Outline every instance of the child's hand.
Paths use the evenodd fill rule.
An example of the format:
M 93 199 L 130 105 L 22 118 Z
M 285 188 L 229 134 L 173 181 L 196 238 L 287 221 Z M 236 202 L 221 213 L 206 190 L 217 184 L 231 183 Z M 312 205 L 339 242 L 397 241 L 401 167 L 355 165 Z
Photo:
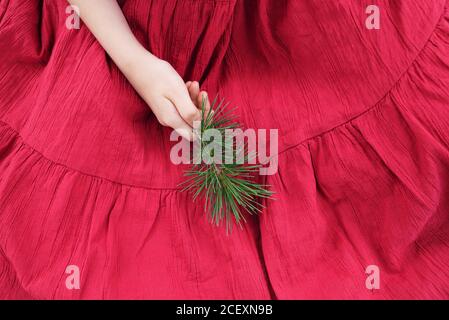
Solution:
M 136 90 L 150 107 L 161 124 L 171 127 L 188 140 L 193 140 L 193 121 L 201 119 L 201 113 L 199 109 L 201 97 L 198 83 L 185 84 L 182 79 L 169 63 L 157 58 L 145 49 L 134 36 L 117 1 L 103 0 L 92 1 L 88 0 L 68 0 L 71 4 L 75 5 L 80 9 L 81 17 L 111 58 L 125 75 Z
M 136 90 L 150 107 L 158 120 L 162 125 L 170 127 L 177 131 L 183 137 L 191 141 L 193 140 L 193 122 L 201 120 L 201 106 L 203 97 L 207 97 L 207 92 L 201 91 L 198 82 L 189 82 L 185 83 L 180 76 L 170 64 L 146 52 L 141 57 L 134 60 L 130 65 L 125 68 L 124 72 L 128 79 Z M 211 105 L 207 102 L 207 109 Z
M 210 101 L 208 95 L 206 91 L 200 91 L 200 86 L 198 82 L 196 81 L 188 81 L 186 84 L 188 90 L 192 101 L 201 112 L 203 101 L 204 98 L 205 102 L 205 109 L 206 113 L 210 111 L 211 106 Z

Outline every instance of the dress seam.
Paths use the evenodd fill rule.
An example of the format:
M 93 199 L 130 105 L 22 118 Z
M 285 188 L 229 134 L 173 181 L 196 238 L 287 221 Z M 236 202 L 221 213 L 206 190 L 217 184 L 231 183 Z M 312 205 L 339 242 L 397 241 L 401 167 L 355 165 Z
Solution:
M 379 107 L 405 77 L 416 64 L 418 60 L 422 55 L 425 50 L 429 47 L 429 44 L 439 29 L 441 24 L 444 19 L 449 8 L 449 0 L 446 0 L 442 13 L 431 33 L 421 49 L 417 53 L 415 57 L 407 68 L 402 72 L 398 78 L 391 87 L 378 101 L 368 108 L 360 113 L 352 117 L 348 120 L 344 122 L 322 132 L 302 140 L 298 143 L 294 145 L 288 147 L 277 154 L 280 155 L 293 149 L 303 146 L 313 140 L 320 137 L 328 134 L 346 125 L 351 123 L 356 120 L 362 117 L 366 114 L 374 110 Z
M 8 130 L 12 131 L 16 138 L 17 138 L 21 141 L 17 141 L 18 144 L 29 149 L 43 159 L 49 162 L 54 165 L 59 166 L 65 169 L 90 178 L 118 185 L 120 186 L 133 188 L 138 189 L 142 189 L 150 191 L 179 191 L 183 189 L 179 188 L 163 188 L 147 187 L 141 186 L 125 183 L 120 182 L 100 176 L 84 172 L 78 169 L 72 168 L 66 165 L 51 159 L 46 156 L 41 152 L 28 144 L 17 130 L 13 128 L 7 123 L 0 119 L 0 124 L 4 125 Z

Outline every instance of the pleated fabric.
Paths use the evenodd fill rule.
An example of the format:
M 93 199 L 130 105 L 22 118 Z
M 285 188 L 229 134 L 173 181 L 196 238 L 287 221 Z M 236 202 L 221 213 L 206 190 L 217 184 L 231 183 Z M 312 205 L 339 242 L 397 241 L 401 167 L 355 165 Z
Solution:
M 228 234 L 225 228 L 209 225 L 201 203 L 179 189 L 185 167 L 170 162 L 170 129 L 162 128 L 83 23 L 79 30 L 65 28 L 67 3 L 63 0 L 0 0 L 0 299 L 449 299 L 449 5 L 445 0 L 421 1 L 417 0 L 375 1 L 380 9 L 380 30 L 367 30 L 365 8 L 374 1 L 212 0 L 127 0 L 119 2 L 134 33 L 148 50 L 171 63 L 186 80 L 200 80 L 211 95 L 219 94 L 238 107 L 236 112 L 245 128 L 279 129 L 279 169 L 275 175 L 262 177 L 276 194 L 259 217 L 248 217 L 248 223 Z M 366 287 L 366 267 L 373 265 L 380 269 L 380 288 L 373 290 Z M 80 288 L 72 290 L 66 287 L 67 265 L 80 267 Z

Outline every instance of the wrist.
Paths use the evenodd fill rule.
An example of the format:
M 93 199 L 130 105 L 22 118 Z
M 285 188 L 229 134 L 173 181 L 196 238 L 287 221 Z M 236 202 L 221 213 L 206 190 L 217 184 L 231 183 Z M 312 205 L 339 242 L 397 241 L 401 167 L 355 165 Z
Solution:
M 160 64 L 161 60 L 142 47 L 143 49 L 136 52 L 131 53 L 127 56 L 126 60 L 122 60 L 122 64 L 118 67 L 132 85 L 138 92 L 145 91 L 148 87 L 152 86 L 152 82 L 156 80 L 155 75 L 157 73 L 158 65 Z
M 133 48 L 124 53 L 122 57 L 118 59 L 115 62 L 121 71 L 126 75 L 131 75 L 139 70 L 143 65 L 151 63 L 156 63 L 159 59 L 139 44 Z

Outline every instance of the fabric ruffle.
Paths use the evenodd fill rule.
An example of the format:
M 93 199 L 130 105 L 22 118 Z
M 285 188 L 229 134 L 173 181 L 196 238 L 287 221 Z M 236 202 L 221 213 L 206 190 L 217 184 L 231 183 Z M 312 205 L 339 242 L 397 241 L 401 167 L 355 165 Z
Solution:
M 449 137 L 449 19 L 446 13 L 418 57 L 391 90 L 374 106 L 350 121 L 287 150 L 279 156 L 279 173 L 267 181 L 277 193 L 278 200 L 269 204 L 267 211 L 261 217 L 261 228 L 265 262 L 277 298 L 411 299 L 449 298 Z M 381 290 L 368 291 L 365 286 L 365 269 L 372 264 L 380 268 Z
M 50 161 L 24 143 L 22 139 L 6 124 L 0 122 L 0 249 L 0 298 L 122 299 L 173 299 L 178 298 L 201 299 L 269 299 L 270 295 L 256 240 L 258 233 L 257 226 L 251 218 L 247 225 L 228 236 L 225 229 L 216 228 L 207 221 L 202 206 L 192 202 L 191 195 L 174 190 L 155 190 L 130 187 L 80 173 Z M 68 290 L 65 285 L 66 267 L 71 265 L 79 266 L 82 290 Z
M 169 163 L 168 130 L 162 129 L 86 28 L 68 31 L 64 27 L 65 1 L 0 1 L 0 52 L 5 52 L 0 71 L 0 298 L 123 299 L 237 299 L 354 298 L 358 299 L 421 298 L 449 299 L 449 9 L 446 1 L 383 1 L 383 8 L 391 14 L 383 22 L 382 33 L 362 33 L 365 14 L 363 6 L 352 1 L 326 2 L 263 0 L 257 1 L 211 0 L 121 1 L 122 8 L 138 38 L 146 47 L 172 63 L 183 76 L 203 79 L 208 88 L 240 103 L 240 116 L 247 127 L 280 129 L 279 173 L 266 179 L 276 193 L 276 200 L 267 202 L 265 212 L 230 234 L 207 223 L 202 205 L 177 188 L 183 169 Z M 68 290 L 65 285 L 67 265 L 79 266 L 81 290 Z M 371 264 L 380 269 L 380 289 L 371 291 L 365 287 L 366 269 Z

